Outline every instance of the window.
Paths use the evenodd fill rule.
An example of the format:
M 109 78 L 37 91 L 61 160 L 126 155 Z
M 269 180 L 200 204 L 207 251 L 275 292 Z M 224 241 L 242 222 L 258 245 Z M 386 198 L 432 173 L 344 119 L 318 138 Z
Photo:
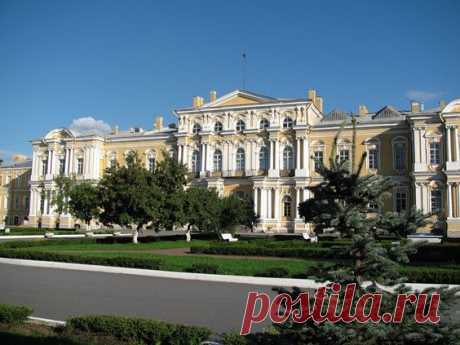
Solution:
M 24 201 L 24 205 L 26 210 L 30 209 L 29 208 L 30 200 L 28 196 L 25 196 Z
M 243 171 L 245 168 L 245 153 L 244 149 L 240 148 L 237 150 L 236 157 L 236 170 Z
M 65 159 L 60 159 L 59 162 L 59 173 L 60 175 L 64 175 L 65 171 Z
M 442 211 L 442 195 L 441 190 L 437 189 L 431 191 L 431 209 L 432 213 L 438 213 Z
M 368 208 L 369 212 L 377 212 L 378 210 L 378 206 L 377 202 L 374 201 L 369 203 Z
M 216 150 L 214 153 L 213 160 L 213 167 L 215 172 L 219 172 L 222 171 L 222 153 L 220 150 Z
M 349 161 L 349 152 L 351 152 L 347 149 L 343 149 L 339 151 L 339 161 L 342 163 L 348 161 Z
M 214 131 L 218 133 L 222 131 L 223 130 L 223 126 L 221 122 L 216 122 L 214 127 Z
M 378 169 L 378 150 L 376 149 L 370 149 L 368 152 L 369 165 L 369 169 Z
M 241 132 L 245 130 L 245 122 L 243 120 L 239 120 L 236 125 L 236 131 Z
M 20 201 L 19 196 L 16 196 L 15 199 L 15 208 L 16 210 L 19 209 L 20 205 Z
M 195 123 L 193 126 L 193 134 L 197 134 L 201 132 L 201 126 L 199 124 Z
M 149 157 L 148 162 L 148 169 L 150 172 L 154 172 L 155 168 L 156 162 L 154 157 Z
M 117 162 L 116 158 L 112 158 L 110 161 L 110 168 L 115 168 L 117 166 Z
M 294 168 L 294 164 L 293 151 L 292 147 L 288 146 L 284 148 L 283 155 L 283 165 L 285 170 L 293 170 Z
M 290 196 L 286 195 L 283 200 L 283 213 L 284 217 L 286 217 L 290 218 L 292 214 L 292 201 Z
M 399 213 L 407 210 L 407 194 L 405 191 L 397 190 L 395 196 L 395 206 L 396 212 L 398 212 Z
M 321 169 L 323 165 L 323 151 L 314 151 L 314 165 L 315 171 L 317 171 Z
M 430 163 L 432 164 L 439 165 L 441 161 L 440 154 L 440 143 L 436 142 L 431 142 L 430 145 Z
M 402 142 L 397 142 L 393 144 L 394 162 L 394 169 L 397 170 L 404 170 L 405 168 L 405 164 L 406 156 L 405 158 L 406 148 L 406 144 Z
M 262 146 L 259 153 L 259 169 L 262 170 L 268 170 L 269 168 L 269 154 L 268 149 L 266 146 Z
M 283 122 L 283 128 L 292 128 L 293 126 L 293 121 L 290 117 L 286 117 Z
M 48 160 L 46 159 L 44 160 L 42 160 L 42 176 L 45 176 L 47 173 L 48 167 L 47 169 L 48 165 Z
M 200 171 L 200 156 L 199 151 L 195 150 L 192 155 L 192 172 L 196 173 Z
M 43 191 L 40 196 L 40 214 L 42 215 L 44 214 L 45 206 L 44 208 L 45 202 L 45 195 Z
M 262 129 L 268 129 L 270 126 L 270 124 L 268 120 L 264 118 L 264 120 L 263 118 L 260 122 L 259 128 Z
M 84 164 L 83 158 L 78 158 L 77 163 L 77 174 L 82 175 L 83 173 L 83 162 Z

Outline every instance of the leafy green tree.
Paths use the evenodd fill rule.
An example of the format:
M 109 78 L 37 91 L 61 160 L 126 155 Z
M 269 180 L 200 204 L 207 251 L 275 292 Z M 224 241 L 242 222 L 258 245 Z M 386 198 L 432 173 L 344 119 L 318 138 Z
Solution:
M 159 210 L 163 203 L 163 194 L 155 182 L 155 175 L 142 166 L 136 154 L 130 154 L 126 159 L 126 166 L 116 166 L 108 169 L 99 183 L 97 189 L 98 198 L 101 211 L 99 215 L 100 220 L 104 225 L 113 224 L 117 224 L 123 227 L 135 226 L 133 233 L 133 243 L 138 243 L 138 236 L 139 232 L 143 227 L 151 222 L 157 222 L 161 214 Z
M 185 192 L 184 205 L 185 222 L 187 225 L 187 233 L 190 234 L 191 229 L 194 228 L 204 232 L 217 232 L 219 227 L 219 219 L 221 210 L 220 205 L 220 200 L 218 194 L 213 190 L 209 190 L 203 187 L 191 187 Z
M 252 228 L 257 220 L 257 216 L 254 212 L 253 202 L 247 198 L 242 198 L 234 194 L 227 196 L 220 199 L 220 210 L 219 225 L 220 231 L 232 231 L 235 227 L 240 225 Z
M 90 228 L 90 224 L 92 219 L 97 217 L 99 213 L 99 200 L 96 187 L 92 184 L 88 182 L 81 182 L 72 185 L 69 190 L 68 196 L 69 198 L 68 205 L 68 209 L 71 215 L 78 219 L 84 221 L 88 228 Z
M 389 214 L 372 217 L 368 216 L 368 204 L 373 203 L 380 204 L 394 185 L 390 178 L 377 175 L 361 176 L 366 154 L 355 164 L 355 150 L 353 150 L 351 162 L 341 162 L 336 154 L 337 142 L 340 135 L 340 130 L 335 139 L 328 167 L 324 166 L 318 170 L 324 181 L 309 188 L 313 193 L 313 198 L 299 204 L 299 212 L 306 222 L 312 223 L 316 232 L 320 233 L 327 229 L 335 230 L 351 239 L 351 244 L 343 248 L 341 255 L 345 259 L 336 263 L 316 267 L 310 270 L 309 276 L 330 286 L 333 281 L 344 286 L 349 283 L 355 283 L 357 287 L 352 311 L 356 306 L 356 299 L 366 293 L 380 292 L 383 296 L 380 314 L 387 312 L 393 312 L 397 293 L 407 293 L 411 290 L 401 284 L 407 279 L 399 273 L 399 265 L 409 262 L 408 254 L 416 250 L 413 244 L 403 240 L 400 244 L 387 246 L 376 240 L 378 232 L 385 231 L 405 236 L 408 232 L 412 232 L 425 222 L 425 217 L 414 211 L 410 211 L 406 214 Z M 411 305 L 406 310 L 406 316 L 401 323 L 363 323 L 327 322 L 316 324 L 311 321 L 302 324 L 296 323 L 291 319 L 280 325 L 275 325 L 276 335 L 259 335 L 265 340 L 265 344 L 377 344 L 395 345 L 456 344 L 460 342 L 459 325 L 452 316 L 452 307 L 455 302 L 454 294 L 458 289 L 448 291 L 442 287 L 439 291 L 443 297 L 441 308 L 441 321 L 439 325 L 429 323 L 417 324 L 414 319 L 415 306 Z M 302 290 L 295 288 L 291 290 L 278 289 L 279 292 L 288 293 L 295 299 Z M 395 285 L 394 292 L 382 288 L 383 285 Z M 329 288 L 326 292 L 328 298 L 332 293 Z M 426 293 L 431 294 L 435 291 L 429 288 Z M 355 147 L 355 130 L 353 136 L 353 147 Z M 336 310 L 342 309 L 340 302 Z M 340 294 L 343 301 L 343 290 Z
M 52 195 L 51 203 L 54 207 L 58 217 L 56 224 L 56 228 L 59 229 L 60 225 L 60 219 L 62 214 L 68 211 L 69 192 L 74 182 L 71 178 L 63 176 L 58 176 L 54 178 L 55 189 Z
M 162 196 L 162 203 L 158 205 L 159 216 L 154 220 L 153 224 L 155 230 L 173 230 L 175 226 L 181 226 L 186 224 L 184 209 L 185 192 L 184 188 L 187 182 L 186 177 L 187 170 L 185 166 L 181 164 L 167 153 L 163 150 L 162 154 L 164 158 L 158 164 L 154 172 L 154 182 L 156 186 L 158 186 Z

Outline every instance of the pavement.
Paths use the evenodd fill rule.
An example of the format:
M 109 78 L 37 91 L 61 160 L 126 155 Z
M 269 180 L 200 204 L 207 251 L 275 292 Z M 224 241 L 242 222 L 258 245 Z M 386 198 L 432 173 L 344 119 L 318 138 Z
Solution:
M 70 317 L 94 314 L 133 316 L 191 325 L 205 326 L 217 332 L 240 331 L 247 293 L 251 291 L 266 292 L 273 296 L 275 295 L 270 286 L 260 286 L 244 284 L 199 281 L 108 273 L 21 266 L 8 264 L 0 264 L 0 303 L 28 305 L 35 310 L 33 316 L 55 320 L 65 320 Z M 267 322 L 254 326 L 253 331 L 260 330 L 271 323 Z

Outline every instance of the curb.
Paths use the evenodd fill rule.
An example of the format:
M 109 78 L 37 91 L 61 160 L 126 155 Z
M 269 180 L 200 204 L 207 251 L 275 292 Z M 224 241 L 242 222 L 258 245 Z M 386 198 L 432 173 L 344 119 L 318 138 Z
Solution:
M 8 264 L 29 267 L 48 268 L 70 270 L 116 274 L 120 274 L 158 278 L 187 280 L 208 282 L 221 283 L 227 283 L 262 286 L 292 287 L 294 286 L 305 289 L 317 289 L 327 283 L 320 283 L 310 279 L 276 278 L 243 276 L 192 273 L 129 268 L 109 266 L 92 265 L 32 260 L 18 259 L 0 258 L 0 264 Z M 451 288 L 459 287 L 460 285 L 434 284 L 410 283 L 404 284 L 416 291 L 420 291 L 427 288 L 437 288 L 444 286 Z M 390 286 L 387 290 L 391 290 Z

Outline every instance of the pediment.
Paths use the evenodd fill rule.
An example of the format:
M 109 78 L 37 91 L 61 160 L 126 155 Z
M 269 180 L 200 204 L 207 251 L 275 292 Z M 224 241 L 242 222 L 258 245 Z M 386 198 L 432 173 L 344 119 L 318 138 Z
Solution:
M 343 111 L 336 109 L 335 109 L 331 111 L 324 117 L 324 120 L 329 121 L 346 120 L 349 118 L 349 114 Z
M 385 107 L 376 112 L 374 116 L 372 116 L 372 119 L 378 119 L 397 118 L 402 117 L 402 114 L 391 106 L 385 106 Z
M 257 104 L 264 103 L 276 100 L 275 98 L 270 97 L 257 94 L 252 92 L 241 90 L 236 90 L 223 96 L 219 98 L 212 102 L 205 104 L 202 108 L 211 107 L 224 107 L 229 106 L 244 105 Z
M 58 140 L 75 137 L 75 134 L 70 130 L 65 128 L 61 128 L 59 129 L 55 129 L 47 133 L 47 134 L 45 137 L 45 139 L 50 140 Z

